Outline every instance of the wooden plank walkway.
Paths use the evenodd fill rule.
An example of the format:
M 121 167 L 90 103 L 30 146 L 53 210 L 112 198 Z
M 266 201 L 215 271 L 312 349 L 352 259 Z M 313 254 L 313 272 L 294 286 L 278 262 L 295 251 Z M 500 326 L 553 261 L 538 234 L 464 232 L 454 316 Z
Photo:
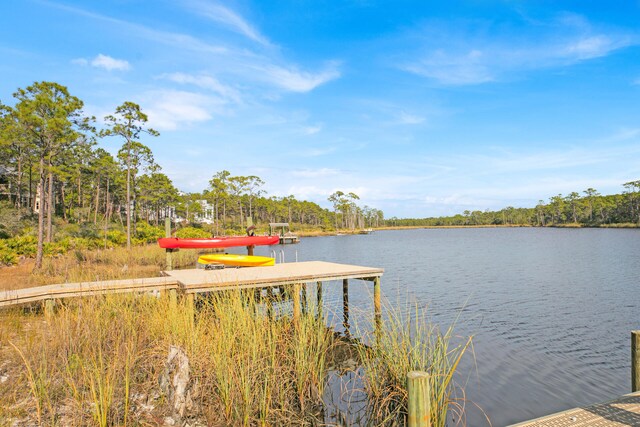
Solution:
M 384 269 L 325 262 L 311 261 L 312 262 L 285 263 L 267 267 L 257 267 L 237 269 L 231 268 L 220 270 L 211 270 L 195 269 L 166 271 L 164 277 L 59 284 L 14 290 L 0 291 L 0 307 L 55 299 L 113 293 L 158 291 L 176 289 L 188 294 L 192 293 L 262 287 L 268 287 L 324 281 L 355 279 L 373 280 L 382 276 Z
M 383 269 L 317 261 L 285 263 L 267 267 L 255 267 L 249 268 L 212 270 L 196 269 L 166 271 L 165 274 L 179 282 L 182 290 L 186 293 L 190 293 L 236 289 L 264 287 L 271 287 L 294 284 L 351 279 L 357 279 L 372 280 L 377 277 L 381 277 L 384 271 Z
M 640 426 L 640 392 L 623 396 L 614 400 L 607 402 L 569 410 L 513 425 L 509 427 L 599 427 Z
M 0 307 L 15 305 L 52 299 L 87 296 L 111 293 L 139 292 L 158 291 L 174 289 L 179 289 L 179 284 L 176 279 L 169 277 L 157 277 L 153 278 L 145 278 L 87 282 L 71 283 L 48 285 L 36 287 L 4 291 L 0 291 Z

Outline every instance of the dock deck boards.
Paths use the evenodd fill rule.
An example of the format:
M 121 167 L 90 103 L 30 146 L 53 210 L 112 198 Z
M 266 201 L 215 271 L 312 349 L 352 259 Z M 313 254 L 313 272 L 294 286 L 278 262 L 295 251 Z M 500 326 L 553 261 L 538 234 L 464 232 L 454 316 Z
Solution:
M 569 410 L 528 421 L 522 422 L 509 427 L 607 427 L 630 426 L 640 426 L 640 392 L 623 396 L 611 401 Z
M 359 279 L 379 277 L 383 274 L 384 270 L 380 268 L 376 268 L 317 261 L 276 264 L 275 266 L 234 269 L 211 270 L 195 269 L 166 271 L 165 273 L 179 282 L 184 292 L 189 293 L 211 290 L 238 289 L 243 288 L 278 286 L 299 283 L 348 279 Z
M 382 276 L 384 269 L 316 261 L 309 262 L 285 263 L 267 267 L 256 267 L 236 269 L 210 270 L 195 269 L 166 271 L 164 277 L 130 279 L 90 282 L 57 284 L 14 290 L 0 291 L 0 307 L 8 306 L 60 298 L 77 297 L 111 293 L 140 292 L 175 289 L 181 290 L 186 293 L 192 293 L 256 287 L 266 287 L 302 283 L 348 279 L 368 279 Z
M 153 290 L 165 290 L 178 288 L 178 283 L 174 278 L 168 277 L 156 277 L 152 278 L 141 278 L 88 282 L 69 283 L 48 285 L 14 290 L 0 291 L 0 307 L 20 304 L 50 299 L 74 297 L 94 295 L 110 293 L 141 292 Z

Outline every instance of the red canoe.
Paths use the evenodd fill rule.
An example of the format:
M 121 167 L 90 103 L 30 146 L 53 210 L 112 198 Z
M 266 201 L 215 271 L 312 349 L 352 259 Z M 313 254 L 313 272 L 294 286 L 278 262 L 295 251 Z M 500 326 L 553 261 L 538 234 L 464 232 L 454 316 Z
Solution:
M 192 249 L 222 248 L 244 246 L 268 245 L 279 244 L 279 236 L 245 236 L 243 237 L 226 237 L 204 238 L 162 238 L 158 239 L 158 243 L 161 248 L 174 249 L 179 248 Z

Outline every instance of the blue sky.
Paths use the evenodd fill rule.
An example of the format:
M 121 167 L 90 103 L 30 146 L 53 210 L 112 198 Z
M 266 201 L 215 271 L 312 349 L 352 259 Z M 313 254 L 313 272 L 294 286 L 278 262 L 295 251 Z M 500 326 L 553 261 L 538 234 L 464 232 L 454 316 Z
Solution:
M 532 207 L 541 199 L 593 187 L 605 194 L 622 192 L 622 183 L 640 178 L 640 1 L 632 1 L 361 1 L 284 0 L 262 1 L 157 0 L 68 1 L 4 1 L 0 11 L 0 101 L 11 105 L 14 90 L 42 80 L 59 82 L 84 101 L 86 112 L 101 119 L 124 101 L 138 102 L 162 136 L 142 140 L 152 149 L 158 163 L 181 191 L 203 191 L 214 173 L 227 168 L 233 175 L 258 175 L 266 181 L 267 194 L 310 199 L 328 207 L 327 196 L 336 190 L 356 192 L 364 204 L 384 210 L 386 217 L 425 217 L 512 206 Z M 122 143 L 112 138 L 99 144 L 115 153 Z

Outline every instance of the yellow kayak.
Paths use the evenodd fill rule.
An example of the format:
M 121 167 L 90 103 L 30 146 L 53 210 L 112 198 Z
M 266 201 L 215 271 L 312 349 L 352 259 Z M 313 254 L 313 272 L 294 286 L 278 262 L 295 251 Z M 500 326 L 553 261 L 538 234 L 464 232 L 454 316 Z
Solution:
M 198 263 L 203 265 L 214 264 L 221 264 L 227 266 L 243 267 L 266 266 L 271 266 L 275 265 L 275 258 L 260 256 L 255 256 L 232 254 L 210 254 L 206 255 L 203 255 L 198 258 Z

